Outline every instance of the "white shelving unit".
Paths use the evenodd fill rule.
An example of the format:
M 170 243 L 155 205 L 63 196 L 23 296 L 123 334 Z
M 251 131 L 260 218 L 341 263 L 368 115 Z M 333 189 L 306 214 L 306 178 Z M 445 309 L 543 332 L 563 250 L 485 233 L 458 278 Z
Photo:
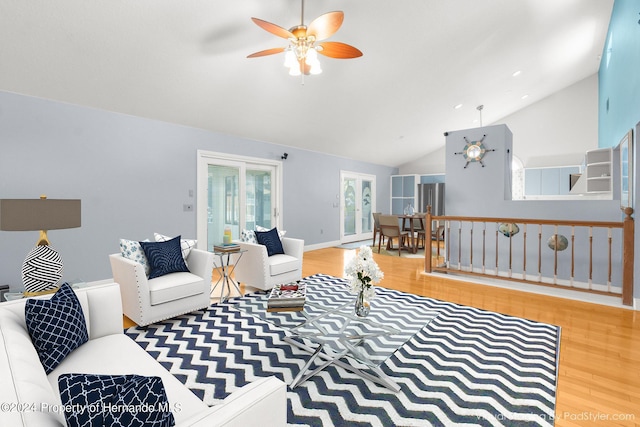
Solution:
M 417 204 L 417 185 L 419 182 L 419 176 L 414 174 L 407 175 L 395 175 L 391 176 L 391 214 L 398 215 L 403 214 L 405 208 L 409 203 L 415 208 Z
M 586 189 L 587 193 L 608 193 L 612 192 L 612 148 L 606 148 L 604 149 L 600 149 L 587 151 L 586 156 L 586 166 L 585 171 L 587 180 L 586 181 Z

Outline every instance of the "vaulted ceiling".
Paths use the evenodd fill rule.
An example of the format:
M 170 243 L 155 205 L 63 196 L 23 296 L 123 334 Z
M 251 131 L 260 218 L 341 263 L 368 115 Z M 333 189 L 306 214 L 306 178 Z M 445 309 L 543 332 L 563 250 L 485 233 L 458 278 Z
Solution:
M 249 18 L 256 17 L 288 28 L 300 24 L 301 0 L 0 0 L 0 90 L 18 93 L 159 120 L 396 167 L 440 148 L 444 143 L 443 131 L 478 126 L 478 106 L 483 104 L 482 121 L 488 125 L 597 72 L 614 0 L 306 0 L 304 24 L 326 12 L 342 9 L 346 17 L 340 30 L 328 40 L 350 43 L 365 54 L 358 59 L 340 60 L 320 56 L 323 74 L 303 78 L 289 76 L 283 66 L 284 54 L 248 59 L 247 55 L 263 49 L 286 46 L 286 41 L 260 29 Z

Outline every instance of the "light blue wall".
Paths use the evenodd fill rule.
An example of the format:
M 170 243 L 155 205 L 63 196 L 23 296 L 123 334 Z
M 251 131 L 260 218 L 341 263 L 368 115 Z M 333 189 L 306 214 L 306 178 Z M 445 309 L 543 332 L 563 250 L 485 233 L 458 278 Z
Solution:
M 340 169 L 376 175 L 378 208 L 386 207 L 390 197 L 389 178 L 397 169 L 261 142 L 244 139 L 193 128 L 9 93 L 0 92 L 0 198 L 35 198 L 44 193 L 50 198 L 78 198 L 82 200 L 82 228 L 50 231 L 49 236 L 53 246 L 61 253 L 65 263 L 64 280 L 99 280 L 112 277 L 107 254 L 117 252 L 119 237 L 140 240 L 153 237 L 153 232 L 196 237 L 196 212 L 183 212 L 183 204 L 196 204 L 196 198 L 189 196 L 189 191 L 196 193 L 196 154 L 199 149 L 276 160 L 286 151 L 290 155 L 283 165 L 284 187 L 283 226 L 291 236 L 303 238 L 307 246 L 339 241 L 339 208 L 333 206 L 340 187 Z M 0 284 L 8 284 L 14 289 L 21 289 L 20 268 L 25 256 L 37 240 L 37 232 L 0 232 Z
M 599 147 L 611 147 L 616 146 L 627 132 L 635 127 L 640 119 L 640 2 L 636 0 L 615 0 L 608 32 L 607 38 L 603 52 L 599 72 Z

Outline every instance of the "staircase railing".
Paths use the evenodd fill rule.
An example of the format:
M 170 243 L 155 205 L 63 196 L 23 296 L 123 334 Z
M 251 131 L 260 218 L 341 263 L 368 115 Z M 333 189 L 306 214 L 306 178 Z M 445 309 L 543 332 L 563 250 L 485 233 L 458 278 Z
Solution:
M 633 209 L 626 207 L 624 220 L 619 222 L 603 221 L 578 221 L 456 216 L 433 216 L 428 205 L 425 224 L 427 240 L 432 236 L 432 245 L 425 244 L 425 273 L 442 272 L 474 275 L 621 297 L 624 305 L 633 305 L 634 243 L 634 230 Z

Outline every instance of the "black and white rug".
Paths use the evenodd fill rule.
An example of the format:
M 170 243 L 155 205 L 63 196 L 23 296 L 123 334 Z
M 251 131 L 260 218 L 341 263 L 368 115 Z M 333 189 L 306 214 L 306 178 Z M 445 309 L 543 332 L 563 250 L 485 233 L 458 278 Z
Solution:
M 292 390 L 288 388 L 288 426 L 378 426 L 525 425 L 553 425 L 560 332 L 559 327 L 378 287 L 372 310 L 386 311 L 385 299 L 399 302 L 388 314 L 391 319 L 399 306 L 404 317 L 418 306 L 437 312 L 437 316 L 383 364 L 381 369 L 401 386 L 401 392 L 394 393 L 339 367 L 331 366 Z M 285 334 L 282 329 L 235 309 L 232 302 L 214 305 L 208 309 L 142 328 L 129 328 L 125 332 L 209 405 L 214 405 L 233 391 L 260 377 L 275 375 L 289 384 L 310 355 L 282 341 Z M 320 283 L 330 292 L 349 292 L 346 280 L 324 275 L 314 275 L 304 280 Z

